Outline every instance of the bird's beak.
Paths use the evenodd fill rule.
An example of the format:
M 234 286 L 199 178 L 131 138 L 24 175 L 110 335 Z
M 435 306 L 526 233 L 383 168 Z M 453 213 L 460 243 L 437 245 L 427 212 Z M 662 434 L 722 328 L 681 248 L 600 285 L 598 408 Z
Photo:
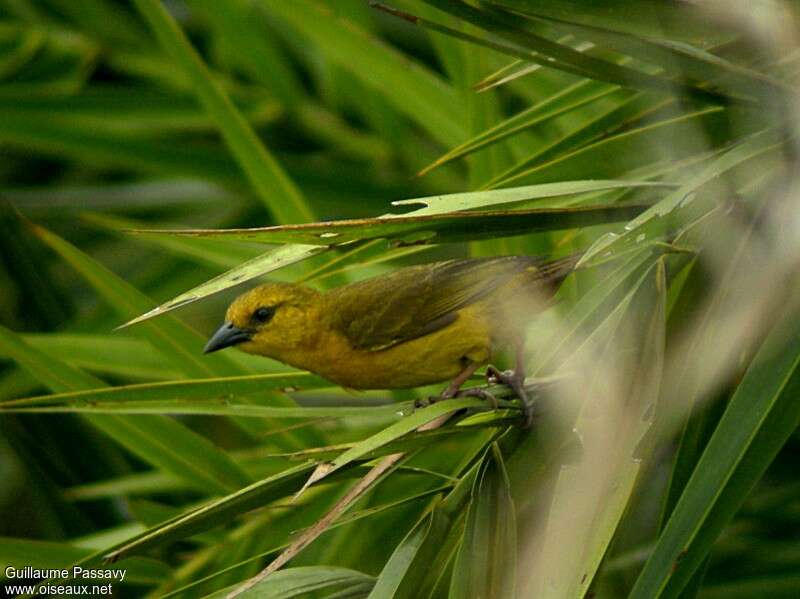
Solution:
M 250 340 L 252 335 L 251 331 L 237 327 L 230 322 L 225 322 L 211 337 L 204 348 L 203 352 L 207 354 L 231 346 Z

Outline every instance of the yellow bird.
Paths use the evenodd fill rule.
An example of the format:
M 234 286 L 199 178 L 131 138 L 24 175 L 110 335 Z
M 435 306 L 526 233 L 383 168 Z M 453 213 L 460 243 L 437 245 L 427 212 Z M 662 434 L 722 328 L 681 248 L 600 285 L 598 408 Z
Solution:
M 225 322 L 208 341 L 204 351 L 208 353 L 234 345 L 245 352 L 266 356 L 319 375 L 343 387 L 355 389 L 386 389 L 409 388 L 450 380 L 441 398 L 456 397 L 463 383 L 499 349 L 515 348 L 517 361 L 515 371 L 503 373 L 490 369 L 494 380 L 510 385 L 524 403 L 522 346 L 525 325 L 542 306 L 541 298 L 549 299 L 562 281 L 573 269 L 579 255 L 549 262 L 530 256 L 462 259 L 408 267 L 322 293 L 301 284 L 272 282 L 256 287 L 236 298 L 227 310 Z

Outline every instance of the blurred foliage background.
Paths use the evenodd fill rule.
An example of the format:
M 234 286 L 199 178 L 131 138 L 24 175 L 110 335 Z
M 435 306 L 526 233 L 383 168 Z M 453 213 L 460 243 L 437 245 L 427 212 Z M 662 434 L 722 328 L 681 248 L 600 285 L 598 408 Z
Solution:
M 800 413 L 799 244 L 796 85 L 799 54 L 796 3 L 536 0 L 401 0 L 373 8 L 360 0 L 81 0 L 0 0 L 0 278 L 0 560 L 3 566 L 98 567 L 111 558 L 129 573 L 113 590 L 120 597 L 225 596 L 269 564 L 289 563 L 241 595 L 264 597 L 797 597 L 800 593 L 800 481 L 797 477 Z M 504 400 L 495 412 L 476 399 L 456 399 L 414 411 L 413 401 L 440 389 L 350 394 L 306 373 L 230 351 L 203 357 L 203 343 L 244 281 L 262 277 L 306 281 L 322 290 L 413 263 L 470 255 L 561 255 L 588 249 L 577 272 L 528 332 L 528 385 L 541 411 L 531 431 L 515 426 L 518 410 L 508 389 L 492 388 Z M 334 471 L 292 500 L 320 463 Z M 445 426 L 421 433 L 414 430 L 442 414 L 456 414 Z M 161 304 L 154 318 L 114 330 Z M 318 221 L 315 227 L 240 230 Z M 129 231 L 191 229 L 191 234 Z

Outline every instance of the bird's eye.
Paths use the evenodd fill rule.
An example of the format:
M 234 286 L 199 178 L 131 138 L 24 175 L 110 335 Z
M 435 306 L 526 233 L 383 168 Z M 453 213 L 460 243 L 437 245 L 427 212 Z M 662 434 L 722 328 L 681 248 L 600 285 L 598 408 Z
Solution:
M 271 320 L 275 313 L 276 307 L 274 306 L 270 306 L 266 307 L 261 307 L 256 310 L 253 314 L 252 319 L 257 322 L 262 324 L 267 322 Z

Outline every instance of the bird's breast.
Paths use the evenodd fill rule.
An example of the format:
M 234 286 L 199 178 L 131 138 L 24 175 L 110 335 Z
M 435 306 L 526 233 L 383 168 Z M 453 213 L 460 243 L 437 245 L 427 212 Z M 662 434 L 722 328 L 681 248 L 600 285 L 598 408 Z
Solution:
M 466 309 L 459 312 L 454 322 L 428 335 L 400 343 L 380 351 L 366 351 L 353 348 L 345 336 L 336 331 L 328 331 L 320 337 L 317 346 L 288 357 L 285 361 L 295 366 L 309 370 L 339 385 L 356 389 L 383 389 L 416 387 L 453 379 L 468 363 L 486 363 L 490 357 L 491 335 L 489 323 L 472 310 Z

